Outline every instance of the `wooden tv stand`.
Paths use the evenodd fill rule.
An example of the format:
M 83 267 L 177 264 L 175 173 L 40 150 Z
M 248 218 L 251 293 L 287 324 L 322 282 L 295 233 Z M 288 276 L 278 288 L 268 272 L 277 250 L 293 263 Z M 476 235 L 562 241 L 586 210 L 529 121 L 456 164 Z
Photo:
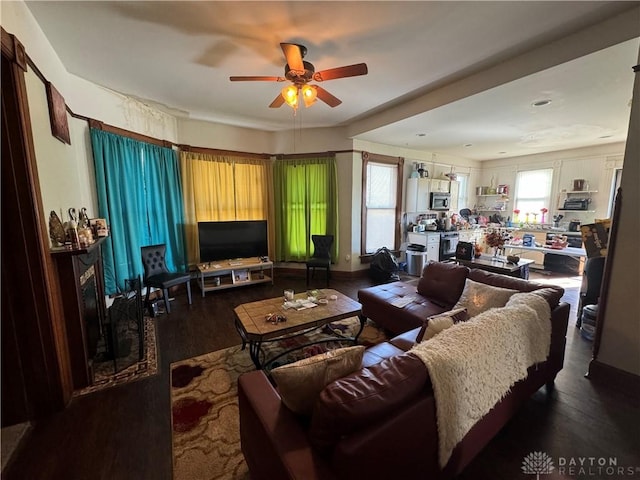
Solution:
M 206 263 L 201 263 L 197 265 L 198 273 L 198 284 L 202 293 L 203 298 L 206 292 L 237 287 L 243 285 L 247 285 L 273 282 L 273 262 L 269 260 L 265 261 L 261 261 L 257 256 L 250 258 L 244 258 L 214 261 Z M 270 275 L 265 274 L 265 270 L 268 274 L 270 270 Z

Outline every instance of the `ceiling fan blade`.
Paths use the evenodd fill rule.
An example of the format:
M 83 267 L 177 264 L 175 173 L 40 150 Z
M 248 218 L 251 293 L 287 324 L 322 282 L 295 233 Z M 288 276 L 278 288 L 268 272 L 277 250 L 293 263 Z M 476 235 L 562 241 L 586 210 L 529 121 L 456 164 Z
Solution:
M 230 81 L 267 81 L 282 82 L 287 80 L 283 77 L 269 76 L 229 76 Z
M 282 95 L 280 93 L 272 102 L 269 106 L 269 108 L 278 108 L 282 106 L 285 102 L 285 101 Z
M 313 76 L 313 80 L 318 81 L 323 81 L 347 77 L 366 75 L 368 72 L 367 64 L 363 63 L 346 66 L 329 69 L 317 72 Z
M 317 98 L 318 98 L 333 108 L 341 104 L 342 101 L 321 87 L 316 85 L 315 84 L 315 88 L 317 92 Z
M 302 56 L 302 51 L 303 46 L 297 44 L 285 43 L 280 43 L 280 45 L 286 58 L 287 63 L 290 69 L 300 73 L 300 74 L 304 73 L 305 68 L 303 63 Z

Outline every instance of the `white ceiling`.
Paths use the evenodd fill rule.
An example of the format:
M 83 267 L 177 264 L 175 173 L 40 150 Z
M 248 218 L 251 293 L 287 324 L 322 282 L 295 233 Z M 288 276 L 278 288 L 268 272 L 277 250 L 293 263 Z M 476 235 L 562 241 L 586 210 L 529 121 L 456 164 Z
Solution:
M 633 79 L 632 66 L 637 62 L 640 43 L 640 17 L 636 38 L 587 55 L 436 108 L 424 108 L 425 112 L 396 113 L 404 106 L 413 104 L 441 88 L 622 12 L 638 17 L 638 2 L 456 2 L 413 1 L 409 2 L 220 2 L 26 1 L 30 9 L 69 72 L 100 85 L 155 105 L 174 115 L 273 131 L 292 129 L 292 110 L 285 105 L 279 109 L 267 108 L 284 84 L 269 82 L 229 82 L 230 75 L 258 75 L 283 76 L 285 62 L 279 42 L 301 43 L 309 49 L 305 58 L 319 70 L 362 62 L 368 65 L 369 75 L 327 81 L 321 85 L 344 102 L 334 109 L 321 102 L 299 110 L 296 118 L 305 128 L 356 125 L 355 137 L 370 141 L 481 160 L 625 141 Z M 551 105 L 535 108 L 530 105 L 540 99 L 551 99 Z

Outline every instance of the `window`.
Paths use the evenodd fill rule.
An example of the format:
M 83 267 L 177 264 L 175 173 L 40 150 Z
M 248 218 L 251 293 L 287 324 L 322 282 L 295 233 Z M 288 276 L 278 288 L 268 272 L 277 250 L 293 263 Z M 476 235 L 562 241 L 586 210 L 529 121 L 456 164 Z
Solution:
M 459 182 L 459 186 L 457 202 L 457 209 L 458 211 L 463 208 L 469 208 L 468 196 L 468 192 L 469 176 L 465 175 L 457 174 L 456 180 Z
M 522 171 L 517 173 L 516 184 L 516 193 L 515 197 L 514 208 L 520 210 L 519 217 L 520 221 L 528 221 L 533 222 L 537 220 L 540 221 L 541 209 L 546 208 L 550 210 L 551 200 L 551 189 L 553 174 L 553 169 L 542 169 L 540 170 Z
M 337 186 L 337 167 L 335 155 L 325 157 L 307 158 L 298 157 L 279 159 L 274 163 L 274 185 L 276 240 L 276 261 L 307 261 L 313 253 L 312 234 L 334 235 L 331 256 L 335 262 L 338 257 L 338 209 Z
M 371 254 L 383 246 L 392 249 L 397 249 L 399 245 L 400 234 L 399 230 L 400 218 L 400 209 L 402 186 L 401 173 L 404 159 L 370 154 L 364 152 L 363 157 L 362 227 L 361 254 Z
M 271 181 L 271 164 L 267 159 L 224 155 L 214 152 L 210 153 L 187 151 L 180 151 L 180 157 L 184 198 L 184 208 L 185 218 L 184 227 L 189 264 L 194 264 L 200 261 L 199 254 L 198 222 L 209 221 L 242 220 L 260 220 L 269 219 L 268 187 Z

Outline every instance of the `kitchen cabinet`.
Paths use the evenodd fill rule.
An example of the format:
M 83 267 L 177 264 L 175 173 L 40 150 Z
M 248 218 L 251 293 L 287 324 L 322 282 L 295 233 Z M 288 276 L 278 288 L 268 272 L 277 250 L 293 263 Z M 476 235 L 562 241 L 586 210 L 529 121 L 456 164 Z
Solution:
M 439 261 L 439 255 L 440 233 L 428 233 L 427 236 L 427 244 L 426 248 L 427 254 L 427 261 L 433 260 L 434 261 Z
M 434 192 L 450 193 L 450 186 L 451 182 L 448 180 L 431 179 L 431 191 Z
M 410 243 L 426 246 L 427 260 L 439 261 L 439 256 L 440 232 L 425 232 L 423 233 L 412 232 L 408 233 L 408 242 Z
M 430 178 L 408 178 L 406 185 L 405 210 L 407 212 L 425 212 L 429 210 L 430 204 Z

